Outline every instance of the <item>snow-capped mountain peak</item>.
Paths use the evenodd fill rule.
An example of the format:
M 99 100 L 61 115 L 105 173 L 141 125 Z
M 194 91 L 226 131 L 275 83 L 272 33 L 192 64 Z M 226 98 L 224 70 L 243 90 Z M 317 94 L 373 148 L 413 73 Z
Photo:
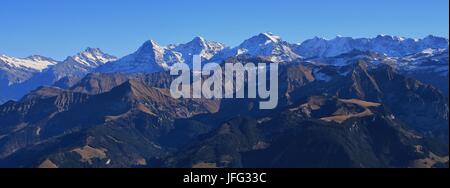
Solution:
M 205 40 L 206 39 L 200 36 L 197 36 L 193 38 L 194 39 L 187 44 L 191 43 L 198 44 L 202 46 L 202 47 L 206 47 L 207 45 L 206 43 L 208 42 Z
M 57 61 L 51 58 L 42 56 L 40 55 L 30 55 L 32 56 L 28 56 L 27 58 L 24 58 L 29 60 L 36 61 L 40 61 L 53 62 L 57 62 Z
M 417 53 L 429 48 L 440 49 L 448 48 L 448 39 L 440 37 L 430 36 L 420 39 L 416 39 L 387 35 L 379 35 L 374 38 L 361 38 L 339 37 L 329 40 L 317 38 L 307 40 L 299 45 L 295 46 L 294 51 L 298 54 L 306 58 L 319 57 L 331 57 L 350 52 L 351 50 L 372 51 L 394 57 L 401 57 L 412 54 Z
M 3 85 L 10 86 L 16 84 L 22 83 L 26 81 L 31 78 L 34 74 L 39 73 L 53 66 L 58 63 L 58 62 L 49 58 L 41 56 L 32 56 L 25 58 L 18 58 L 5 55 L 0 55 L 0 90 Z
M 57 64 L 57 61 L 53 60 L 50 58 L 45 57 L 41 56 L 32 56 L 25 58 L 18 58 L 5 55 L 0 55 L 0 67 L 7 66 L 11 68 L 18 69 L 26 69 L 31 71 L 35 71 L 39 72 L 49 67 L 50 66 Z
M 272 42 L 277 43 L 281 41 L 281 37 L 273 34 L 274 33 L 268 32 L 263 32 L 265 33 L 260 33 L 258 37 L 264 37 L 271 41 Z
M 152 40 L 147 41 L 135 52 L 107 65 L 99 67 L 96 71 L 101 72 L 124 72 L 128 73 L 145 72 L 155 72 L 163 70 L 168 70 L 170 66 L 176 63 L 183 62 L 188 64 L 192 64 L 192 57 L 195 55 L 200 55 L 204 60 L 208 60 L 226 47 L 224 45 L 217 42 L 209 41 L 201 37 L 196 37 L 189 42 L 184 44 L 163 46 L 159 45 L 156 41 Z
M 101 65 L 108 63 L 108 62 L 116 60 L 117 58 L 113 56 L 103 52 L 98 48 L 91 48 L 89 47 L 84 50 L 72 56 L 67 57 L 64 61 L 53 66 L 48 69 L 41 77 L 48 77 L 48 80 L 56 81 L 62 78 L 67 77 L 81 77 L 89 73 L 94 69 Z
M 223 51 L 213 58 L 212 57 L 213 61 L 222 61 L 230 57 L 243 55 L 248 56 L 260 57 L 275 62 L 288 62 L 296 59 L 301 58 L 298 54 L 294 53 L 292 49 L 290 44 L 284 41 L 280 37 L 269 32 L 264 32 L 266 33 L 261 33 L 246 40 L 238 46 L 231 49 L 227 49 Z
M 148 56 L 153 54 L 155 50 L 156 51 L 160 52 L 164 51 L 163 47 L 160 46 L 156 41 L 152 40 L 147 40 L 149 41 L 144 42 L 134 54 L 137 55 Z
M 104 64 L 108 62 L 116 60 L 117 58 L 103 52 L 98 48 L 92 48 L 88 47 L 83 51 L 73 56 L 68 58 L 73 60 L 78 63 L 83 64 L 87 66 L 94 67 L 96 67 L 102 64 Z
M 163 70 L 167 70 L 171 65 L 177 62 L 182 62 L 181 54 L 177 52 L 174 52 L 167 47 L 160 46 L 156 41 L 152 40 L 148 40 L 141 45 L 136 52 L 133 53 L 117 60 L 99 67 L 95 72 L 101 72 L 105 73 L 114 72 L 135 73 L 140 72 L 155 72 Z
M 238 47 L 241 48 L 250 49 L 255 47 L 269 45 L 267 44 L 274 43 L 278 43 L 282 42 L 281 37 L 277 36 L 272 33 L 268 32 L 264 32 L 266 33 L 261 33 L 246 40 Z
M 189 42 L 188 43 L 176 45 L 172 50 L 181 54 L 184 60 L 187 64 L 191 64 L 193 55 L 200 55 L 204 60 L 208 60 L 225 48 L 225 45 L 221 43 L 212 41 L 209 41 L 202 37 L 197 36 Z

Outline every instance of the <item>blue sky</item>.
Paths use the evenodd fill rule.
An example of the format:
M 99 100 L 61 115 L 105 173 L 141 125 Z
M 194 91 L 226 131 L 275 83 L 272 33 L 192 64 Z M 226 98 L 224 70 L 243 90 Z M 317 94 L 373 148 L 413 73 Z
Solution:
M 208 39 L 223 42 L 228 45 L 233 46 L 258 33 L 270 31 L 291 42 L 299 42 L 315 36 L 333 38 L 337 35 L 359 37 L 372 37 L 378 34 L 387 34 L 418 38 L 431 34 L 449 38 L 449 4 L 448 0 L 259 0 L 225 0 L 221 1 L 211 0 L 98 0 L 0 0 L 0 53 L 21 57 L 38 54 L 61 60 L 87 47 L 98 47 L 112 55 L 122 56 L 135 51 L 145 40 L 152 39 L 163 45 L 171 43 L 182 43 L 190 41 L 194 36 L 202 36 Z

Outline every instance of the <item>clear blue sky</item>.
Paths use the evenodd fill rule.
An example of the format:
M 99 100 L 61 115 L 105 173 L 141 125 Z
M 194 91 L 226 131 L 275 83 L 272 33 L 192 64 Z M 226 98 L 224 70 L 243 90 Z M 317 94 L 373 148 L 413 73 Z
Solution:
M 187 42 L 195 36 L 202 36 L 208 39 L 223 42 L 228 45 L 233 46 L 258 33 L 270 31 L 291 42 L 299 42 L 315 36 L 333 38 L 337 35 L 359 37 L 372 37 L 378 34 L 387 34 L 418 38 L 431 34 L 449 38 L 449 17 L 448 0 L 262 0 L 188 0 L 44 0 L 0 0 L 0 53 L 21 57 L 36 54 L 44 55 L 60 60 L 87 47 L 98 47 L 114 55 L 123 56 L 136 50 L 145 40 L 153 39 L 162 44 Z

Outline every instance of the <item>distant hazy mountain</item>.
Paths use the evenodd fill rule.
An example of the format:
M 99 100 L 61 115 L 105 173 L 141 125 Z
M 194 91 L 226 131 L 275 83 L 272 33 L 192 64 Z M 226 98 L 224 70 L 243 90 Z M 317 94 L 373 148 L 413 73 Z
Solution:
M 87 49 L 73 56 L 68 57 L 62 62 L 50 68 L 47 72 L 52 75 L 54 82 L 64 77 L 82 77 L 89 73 L 94 69 L 109 62 L 116 60 L 117 58 L 111 55 L 104 53 L 100 49 L 96 48 L 87 48 Z
M 363 51 L 355 50 L 332 57 L 321 57 L 308 59 L 309 62 L 338 66 L 343 66 L 363 60 L 373 65 L 379 65 L 383 64 L 388 65 L 399 71 L 401 73 L 405 75 L 419 80 L 425 83 L 430 84 L 442 90 L 446 94 L 448 95 L 448 86 L 449 64 L 449 57 L 448 48 L 446 49 L 426 49 L 422 51 L 402 57 L 393 57 L 370 51 Z
M 34 87 L 45 85 L 51 85 L 62 78 L 69 77 L 77 78 L 81 79 L 83 77 L 87 74 L 91 72 L 96 68 L 111 61 L 117 60 L 117 58 L 103 52 L 97 48 L 88 48 L 83 51 L 73 56 L 69 56 L 63 61 L 45 70 L 41 73 L 34 76 L 27 82 Z
M 25 58 L 17 58 L 4 55 L 0 55 L 0 85 L 11 85 L 21 83 L 31 78 L 35 72 L 36 73 L 41 72 L 49 67 L 58 63 L 58 62 L 49 58 L 41 56 L 32 56 Z
M 322 38 L 318 38 L 318 37 L 311 39 L 305 41 L 299 45 L 294 45 L 294 51 L 298 54 L 306 58 L 315 57 L 330 57 L 335 56 L 355 50 L 366 51 L 370 51 L 384 54 L 388 56 L 400 57 L 420 52 L 426 49 L 443 49 L 448 48 L 449 44 L 448 39 L 431 35 L 421 39 L 415 39 L 384 35 L 380 35 L 374 38 L 361 38 L 339 37 L 329 40 Z
M 8 85 L 0 84 L 0 88 L 4 91 L 0 94 L 0 98 L 7 99 L 18 99 L 28 92 L 40 86 L 48 85 L 52 85 L 57 81 L 68 76 L 72 79 L 76 78 L 77 81 L 97 67 L 110 61 L 116 60 L 116 57 L 103 53 L 100 49 L 94 48 L 87 48 L 87 49 L 73 56 L 68 57 L 65 61 L 59 62 L 39 56 L 32 56 L 26 59 L 6 58 L 6 56 L 2 56 L 6 60 L 1 60 L 0 62 L 5 62 L 7 66 L 4 67 L 8 68 L 4 72 L 0 72 L 0 77 L 7 76 L 9 83 Z
M 439 88 L 448 96 L 449 92 L 449 54 L 448 48 L 446 49 L 427 49 L 421 52 L 404 57 L 399 60 L 396 66 L 403 74 L 413 77 L 425 83 L 433 85 Z

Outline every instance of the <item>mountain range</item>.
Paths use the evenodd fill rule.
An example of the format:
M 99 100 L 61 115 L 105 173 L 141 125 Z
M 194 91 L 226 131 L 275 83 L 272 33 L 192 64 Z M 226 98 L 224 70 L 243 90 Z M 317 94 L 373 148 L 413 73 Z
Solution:
M 332 58 L 356 50 L 376 53 L 390 58 L 394 61 L 400 61 L 399 67 L 406 69 L 416 61 L 414 57 L 427 52 L 432 55 L 440 52 L 445 57 L 445 49 L 448 49 L 448 39 L 429 35 L 422 39 L 415 39 L 381 35 L 374 38 L 362 38 L 340 37 L 329 40 L 317 37 L 306 41 L 300 44 L 292 44 L 282 40 L 282 38 L 269 32 L 259 34 L 248 39 L 236 47 L 230 48 L 221 43 L 209 41 L 201 37 L 196 37 L 188 43 L 175 45 L 162 46 L 153 40 L 146 41 L 136 52 L 119 59 L 96 48 L 89 48 L 60 62 L 41 56 L 32 56 L 24 59 L 11 57 L 4 55 L 0 56 L 0 88 L 3 92 L 0 96 L 0 101 L 17 100 L 31 90 L 43 85 L 51 85 L 61 80 L 68 86 L 75 83 L 88 73 L 94 72 L 105 73 L 121 72 L 126 73 L 137 73 L 142 72 L 149 73 L 167 70 L 174 63 L 182 62 L 192 65 L 192 55 L 200 54 L 204 62 L 220 62 L 232 57 L 245 56 L 252 57 L 261 57 L 276 63 L 288 62 L 298 59 L 317 59 Z M 435 69 L 447 72 L 445 66 Z M 424 69 L 433 69 L 428 66 Z M 407 55 L 410 59 L 404 59 Z
M 133 53 L 119 59 L 92 47 L 61 62 L 39 56 L 24 58 L 14 58 L 4 55 L 0 56 L 0 98 L 4 103 L 0 108 L 0 167 L 149 167 L 289 167 L 448 167 L 449 114 L 448 91 L 448 39 L 432 36 L 421 39 L 413 39 L 383 35 L 372 38 L 361 38 L 339 37 L 329 40 L 315 37 L 300 44 L 292 44 L 271 33 L 261 33 L 234 47 L 197 37 L 185 44 L 162 46 L 152 40 L 146 42 Z M 232 63 L 276 63 L 280 64 L 279 79 L 279 105 L 274 110 L 258 110 L 258 99 L 175 99 L 170 96 L 169 85 L 174 78 L 167 71 L 172 64 L 182 62 L 192 65 L 192 55 L 201 55 L 203 62 Z
M 60 62 L 41 56 L 33 56 L 21 59 L 4 55 L 0 56 L 0 87 L 3 92 L 0 96 L 0 100 L 16 100 L 35 88 L 42 85 L 51 85 L 64 78 L 67 84 L 73 84 L 87 74 L 92 72 L 107 73 L 119 72 L 128 73 L 135 73 L 144 72 L 149 73 L 167 70 L 173 63 L 183 62 L 192 65 L 192 56 L 199 54 L 205 62 L 220 62 L 232 57 L 242 56 L 261 57 L 274 62 L 288 62 L 298 59 L 332 58 L 356 50 L 377 53 L 401 62 L 402 68 L 414 64 L 415 58 L 403 59 L 407 56 L 414 57 L 415 54 L 419 55 L 429 51 L 431 56 L 436 53 L 449 54 L 442 50 L 448 49 L 448 39 L 429 35 L 422 39 L 414 39 L 384 35 L 380 35 L 374 38 L 363 38 L 339 37 L 329 40 L 318 37 L 304 41 L 300 44 L 292 44 L 282 40 L 282 38 L 268 32 L 259 34 L 248 39 L 236 47 L 232 48 L 218 42 L 209 41 L 201 37 L 196 37 L 188 43 L 175 45 L 162 46 L 153 40 L 146 41 L 136 52 L 119 59 L 103 52 L 99 49 L 89 48 Z
M 341 37 L 339 36 L 330 40 L 316 37 L 316 38 L 307 40 L 301 44 L 294 46 L 295 51 L 305 57 L 330 57 L 339 55 L 346 52 L 349 52 L 355 49 L 362 51 L 372 51 L 394 57 L 400 57 L 417 53 L 427 49 L 443 49 L 448 48 L 448 39 L 430 35 L 422 39 L 417 39 L 407 38 L 385 35 L 379 35 L 374 38 L 361 38 Z
M 0 59 L 0 67 L 2 67 L 2 71 L 0 73 L 0 89 L 2 92 L 0 98 L 4 100 L 9 99 L 14 99 L 16 100 L 37 87 L 45 85 L 52 85 L 56 82 L 62 79 L 77 81 L 92 71 L 99 66 L 113 60 L 117 59 L 116 57 L 103 53 L 100 49 L 94 48 L 89 48 L 75 55 L 67 57 L 64 61 L 59 62 L 42 56 L 33 56 L 23 59 L 14 58 L 3 55 Z

